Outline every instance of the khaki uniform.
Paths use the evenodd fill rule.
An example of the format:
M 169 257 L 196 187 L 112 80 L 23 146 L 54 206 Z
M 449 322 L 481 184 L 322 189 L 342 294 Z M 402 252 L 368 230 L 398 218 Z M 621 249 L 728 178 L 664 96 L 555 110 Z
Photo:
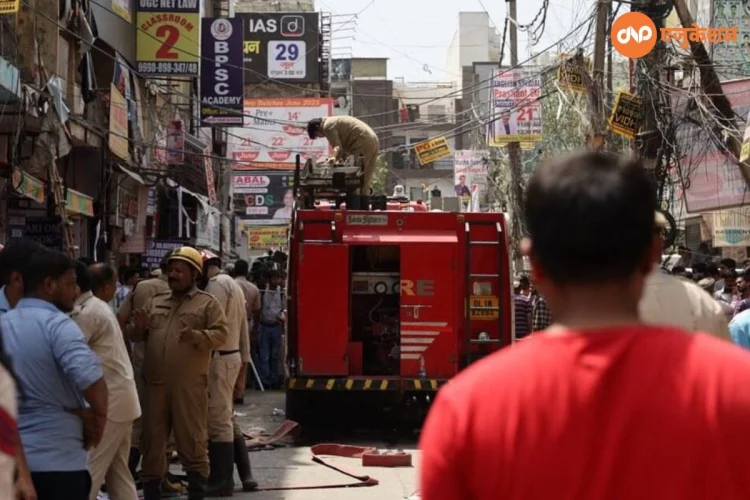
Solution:
M 242 358 L 240 350 L 240 339 L 248 337 L 248 325 L 244 295 L 241 288 L 234 279 L 225 274 L 218 274 L 209 280 L 205 290 L 216 298 L 225 314 L 228 324 L 229 334 L 225 342 L 213 352 L 210 369 L 209 388 L 208 432 L 210 440 L 218 442 L 233 442 L 233 426 L 232 422 L 233 414 L 233 391 L 242 363 Z
M 362 121 L 348 116 L 337 116 L 323 119 L 321 130 L 329 142 L 334 148 L 334 155 L 336 159 L 341 159 L 345 156 L 352 155 L 359 156 L 360 154 L 364 156 L 364 194 L 368 193 L 371 180 L 374 174 L 379 150 L 379 142 L 376 134 L 369 126 Z
M 108 392 L 108 418 L 101 442 L 90 454 L 88 466 L 92 481 L 90 499 L 95 500 L 102 485 L 106 481 L 108 494 L 113 498 L 136 498 L 136 489 L 128 465 L 133 421 L 142 414 L 131 365 L 120 326 L 109 305 L 96 297 L 89 291 L 79 297 L 71 317 L 81 329 L 88 344 L 100 359 Z
M 648 275 L 644 284 L 643 292 L 639 305 L 639 313 L 642 320 L 648 324 L 657 324 L 673 326 L 692 332 L 704 332 L 725 340 L 731 341 L 727 320 L 721 305 L 709 294 L 695 284 L 663 273 L 657 268 Z
M 135 310 L 144 309 L 151 298 L 158 294 L 170 291 L 166 276 L 161 275 L 157 278 L 148 279 L 139 283 L 122 304 L 118 312 L 118 316 L 124 324 L 130 321 Z M 143 378 L 143 362 L 145 354 L 145 342 L 133 342 L 132 355 L 132 363 L 137 392 L 141 406 L 144 406 L 145 390 L 145 382 Z M 138 418 L 134 423 L 132 428 L 131 445 L 136 448 L 141 448 L 142 419 Z
M 178 297 L 169 292 L 158 294 L 150 300 L 146 308 L 149 318 L 149 325 L 145 341 L 144 379 L 146 384 L 144 414 L 142 479 L 146 482 L 163 478 L 167 467 L 164 458 L 168 436 L 174 431 L 176 449 L 184 470 L 188 473 L 196 473 L 207 478 L 209 473 L 207 419 L 208 407 L 208 378 L 211 353 L 225 342 L 228 336 L 227 320 L 217 300 L 211 295 L 195 288 L 182 297 Z M 182 328 L 183 322 L 198 335 L 195 343 L 180 341 L 179 334 Z

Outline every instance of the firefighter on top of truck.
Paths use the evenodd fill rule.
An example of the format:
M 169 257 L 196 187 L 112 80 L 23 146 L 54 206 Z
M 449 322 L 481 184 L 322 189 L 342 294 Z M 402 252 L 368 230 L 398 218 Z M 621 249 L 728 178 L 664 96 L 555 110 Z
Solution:
M 308 122 L 307 129 L 310 139 L 326 138 L 333 148 L 333 156 L 328 161 L 335 161 L 342 160 L 351 155 L 358 156 L 364 155 L 364 165 L 363 194 L 368 194 L 372 177 L 374 173 L 379 150 L 379 142 L 376 134 L 367 124 L 360 120 L 349 116 L 335 116 L 337 117 L 316 118 Z
M 145 307 L 134 314 L 135 330 L 133 334 L 133 341 L 145 341 L 145 359 L 144 363 L 145 393 L 142 477 L 145 500 L 158 500 L 161 496 L 161 482 L 167 471 L 167 465 L 164 459 L 169 434 L 173 430 L 177 453 L 187 476 L 188 500 L 197 500 L 205 497 L 209 472 L 207 416 L 208 408 L 208 373 L 212 352 L 226 342 L 229 333 L 227 320 L 218 301 L 211 295 L 198 289 L 196 284 L 203 271 L 203 260 L 198 250 L 187 246 L 173 250 L 168 259 L 167 275 L 170 291 L 154 296 Z

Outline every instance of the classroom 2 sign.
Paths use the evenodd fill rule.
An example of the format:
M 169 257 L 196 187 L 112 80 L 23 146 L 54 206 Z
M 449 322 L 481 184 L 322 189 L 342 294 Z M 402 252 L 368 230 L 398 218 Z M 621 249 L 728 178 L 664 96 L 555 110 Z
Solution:
M 200 12 L 199 0 L 137 0 L 136 24 L 138 28 L 136 36 L 136 55 L 138 72 L 145 75 L 155 75 L 169 76 L 176 75 L 197 76 L 199 72 Z
M 241 126 L 243 122 L 243 100 L 244 72 L 242 68 L 243 26 L 240 19 L 204 18 L 202 22 L 202 54 L 204 58 L 201 68 L 201 123 L 205 126 Z

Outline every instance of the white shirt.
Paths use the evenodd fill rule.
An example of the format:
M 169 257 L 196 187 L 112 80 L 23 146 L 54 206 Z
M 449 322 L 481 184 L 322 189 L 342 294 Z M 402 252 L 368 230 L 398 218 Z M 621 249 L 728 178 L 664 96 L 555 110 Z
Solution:
M 728 322 L 721 306 L 713 297 L 694 283 L 663 273 L 657 268 L 647 277 L 639 306 L 639 310 L 642 321 L 649 324 L 674 326 L 692 332 L 704 332 L 726 340 L 731 340 L 728 327 Z
M 77 299 L 71 317 L 81 329 L 88 344 L 100 360 L 104 377 L 108 390 L 108 419 L 114 422 L 130 422 L 141 416 L 141 409 L 138 399 L 131 362 L 126 349 L 124 338 L 117 319 L 108 304 L 94 296 L 92 292 L 86 292 Z

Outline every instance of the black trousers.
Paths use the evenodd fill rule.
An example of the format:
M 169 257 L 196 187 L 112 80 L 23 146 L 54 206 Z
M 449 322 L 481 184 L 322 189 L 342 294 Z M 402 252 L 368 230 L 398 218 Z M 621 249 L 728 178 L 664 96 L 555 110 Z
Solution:
M 91 487 L 91 478 L 87 470 L 80 471 L 50 472 L 31 472 L 32 479 L 37 495 L 38 500 L 88 500 Z

